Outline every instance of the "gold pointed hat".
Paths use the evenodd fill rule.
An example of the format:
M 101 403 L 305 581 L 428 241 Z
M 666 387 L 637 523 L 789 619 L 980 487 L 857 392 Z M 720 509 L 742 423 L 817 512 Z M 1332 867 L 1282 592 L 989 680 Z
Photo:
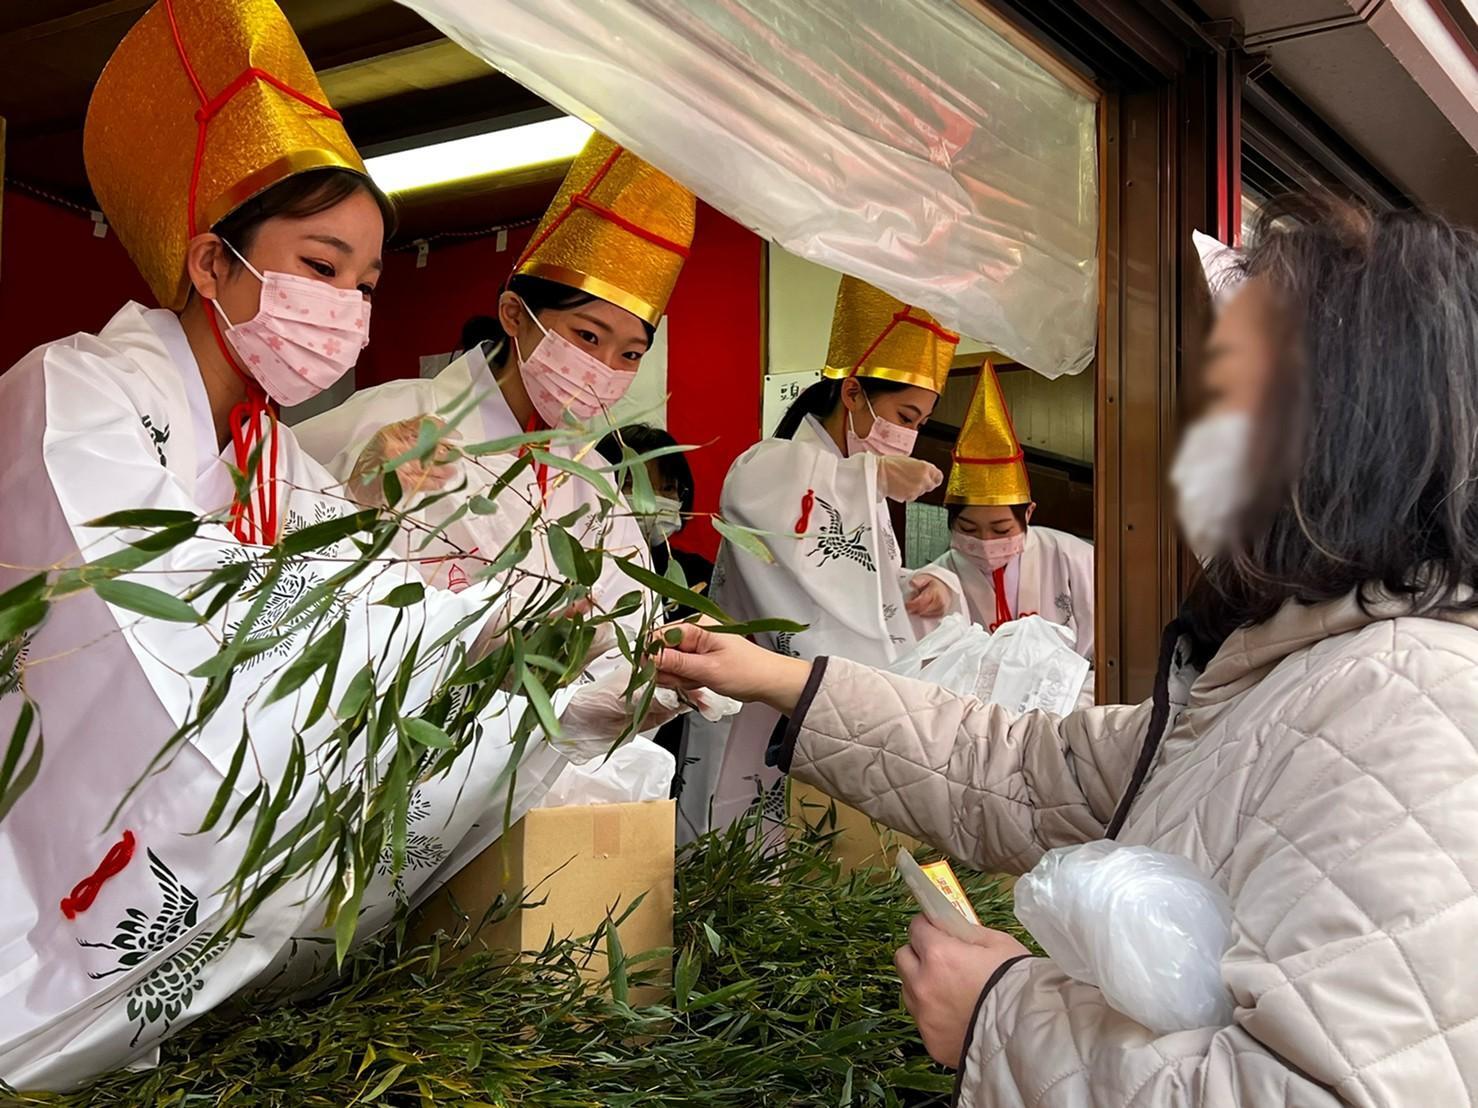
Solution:
M 690 249 L 695 229 L 696 205 L 694 194 L 605 136 L 596 133 L 577 158 L 514 271 L 574 287 L 621 307 L 654 326 L 660 321 Z
M 931 314 L 910 306 L 855 277 L 843 276 L 838 291 L 824 376 L 831 378 L 844 378 L 856 375 L 895 381 L 942 393 L 947 381 L 959 336 L 942 328 Z
M 84 151 L 88 175 L 100 207 L 161 304 L 178 310 L 189 292 L 184 263 L 189 242 L 252 197 L 298 172 L 333 167 L 364 173 L 364 165 L 322 89 L 288 21 L 273 0 L 160 0 L 139 19 L 117 48 L 94 88 L 85 124 Z
M 1016 435 L 994 366 L 988 359 L 982 368 L 955 445 L 946 493 L 946 503 L 975 506 L 1003 506 L 1031 503 L 1031 492 L 1023 452 Z

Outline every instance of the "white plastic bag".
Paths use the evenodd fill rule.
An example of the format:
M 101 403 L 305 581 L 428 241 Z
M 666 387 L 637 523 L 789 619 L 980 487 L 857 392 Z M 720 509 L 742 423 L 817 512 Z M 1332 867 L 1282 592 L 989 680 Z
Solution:
M 671 754 L 647 738 L 637 736 L 613 751 L 608 758 L 566 766 L 552 788 L 535 806 L 547 808 L 574 805 L 626 803 L 665 799 L 669 796 L 676 766 Z
M 1005 624 L 992 637 L 981 669 L 981 683 L 988 683 L 987 699 L 1017 714 L 1039 710 L 1062 717 L 1073 710 L 1090 667 L 1088 661 L 1074 651 L 1072 637 L 1067 628 L 1050 622 L 1040 616 L 1027 616 Z
M 913 648 L 898 658 L 888 667 L 890 672 L 907 677 L 919 677 L 926 666 L 977 632 L 983 635 L 987 634 L 977 625 L 958 613 L 951 613 L 942 617 L 935 628 L 919 639 Z M 968 690 L 960 690 L 973 692 L 973 687 Z
M 1037 709 L 1060 716 L 1072 712 L 1091 666 L 1074 649 L 1069 631 L 1038 616 L 1026 616 L 1006 624 L 994 634 L 956 614 L 944 617 L 936 628 L 919 641 L 913 649 L 889 667 L 891 672 L 936 683 L 960 695 L 974 695 L 983 702 L 998 704 L 1017 714 Z
M 1230 1025 L 1234 1006 L 1221 974 L 1221 959 L 1230 943 L 1231 908 L 1224 892 L 1182 857 L 1150 849 L 1103 840 L 1049 851 L 1032 871 L 1015 884 L 1016 916 L 1062 971 L 1074 979 L 1100 988 L 1109 1005 L 1157 1033 Z

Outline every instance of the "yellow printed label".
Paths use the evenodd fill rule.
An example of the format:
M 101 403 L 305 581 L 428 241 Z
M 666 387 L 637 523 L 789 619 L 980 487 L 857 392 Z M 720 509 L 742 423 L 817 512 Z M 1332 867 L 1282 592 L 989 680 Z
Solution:
M 921 864 L 920 868 L 925 875 L 945 896 L 956 909 L 970 922 L 978 925 L 980 921 L 950 865 L 946 859 Z

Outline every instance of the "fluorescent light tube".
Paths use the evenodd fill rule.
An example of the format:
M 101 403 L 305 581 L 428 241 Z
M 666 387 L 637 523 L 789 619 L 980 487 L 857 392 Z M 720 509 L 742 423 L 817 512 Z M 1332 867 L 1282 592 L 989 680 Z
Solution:
M 565 116 L 368 158 L 365 163 L 371 177 L 385 193 L 395 193 L 567 160 L 577 155 L 592 134 L 591 128 L 575 117 Z

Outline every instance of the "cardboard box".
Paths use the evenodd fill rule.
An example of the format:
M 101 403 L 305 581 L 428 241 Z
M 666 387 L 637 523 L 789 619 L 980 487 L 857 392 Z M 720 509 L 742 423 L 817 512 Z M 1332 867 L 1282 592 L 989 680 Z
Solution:
M 534 809 L 458 873 L 421 908 L 410 932 L 418 940 L 428 939 L 438 929 L 456 935 L 464 926 L 464 916 L 475 924 L 502 893 L 515 900 L 523 889 L 532 904 L 482 928 L 464 953 L 485 950 L 511 953 L 543 949 L 551 933 L 558 939 L 590 935 L 603 927 L 608 914 L 618 919 L 642 893 L 646 898 L 617 928 L 627 957 L 673 945 L 675 801 L 659 801 Z M 602 940 L 585 969 L 592 979 L 604 977 L 609 969 Z M 632 1003 L 649 1003 L 659 998 L 633 994 Z
M 830 831 L 828 808 L 834 805 L 836 812 L 834 854 L 846 870 L 869 868 L 890 870 L 897 850 L 904 847 L 917 854 L 923 848 L 918 840 L 875 822 L 859 810 L 832 798 L 819 789 L 792 779 L 790 783 L 790 814 L 792 821 Z

